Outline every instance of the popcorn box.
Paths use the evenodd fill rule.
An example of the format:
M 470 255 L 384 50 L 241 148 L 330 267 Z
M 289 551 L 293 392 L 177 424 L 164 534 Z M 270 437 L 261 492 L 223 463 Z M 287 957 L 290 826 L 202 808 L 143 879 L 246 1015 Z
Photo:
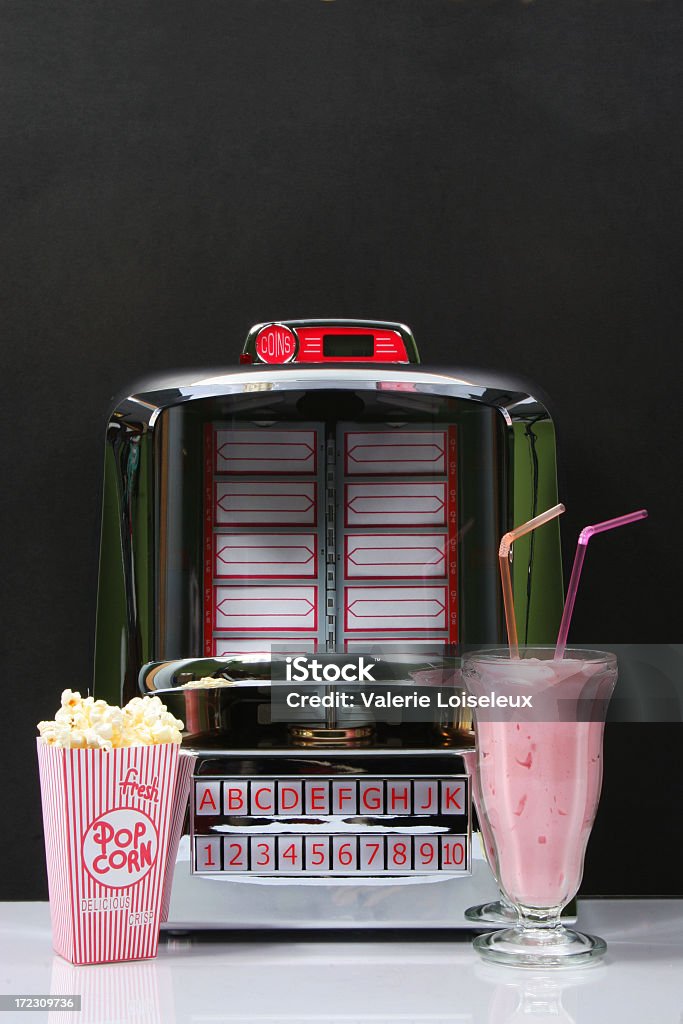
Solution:
M 172 743 L 117 748 L 110 750 L 65 748 L 47 745 L 39 739 L 37 743 L 54 950 L 66 959 L 77 965 L 152 958 L 157 954 L 162 896 L 180 745 Z
M 173 798 L 172 818 L 169 839 L 163 888 L 161 914 L 161 923 L 166 922 L 168 918 L 172 891 L 172 886 L 178 850 L 188 806 L 191 781 L 197 758 L 192 752 L 181 749 L 179 757 L 177 774 Z

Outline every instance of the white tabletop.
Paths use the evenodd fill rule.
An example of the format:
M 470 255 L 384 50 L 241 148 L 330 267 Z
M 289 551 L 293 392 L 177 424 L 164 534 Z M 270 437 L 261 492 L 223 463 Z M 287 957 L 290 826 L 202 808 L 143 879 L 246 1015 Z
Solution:
M 0 1024 L 12 1021 L 87 1024 L 91 1022 L 157 1024 L 240 1022 L 288 1022 L 362 1024 L 417 1024 L 483 1022 L 490 1024 L 605 1024 L 683 1024 L 683 900 L 604 900 L 581 903 L 578 926 L 606 938 L 609 952 L 603 963 L 583 970 L 539 973 L 483 964 L 465 939 L 410 939 L 404 932 L 394 940 L 300 939 L 283 941 L 283 937 L 194 942 L 183 937 L 162 942 L 157 960 L 90 967 L 74 967 L 52 953 L 47 903 L 0 903 L 0 994 L 81 994 L 83 1012 L 0 1012 Z

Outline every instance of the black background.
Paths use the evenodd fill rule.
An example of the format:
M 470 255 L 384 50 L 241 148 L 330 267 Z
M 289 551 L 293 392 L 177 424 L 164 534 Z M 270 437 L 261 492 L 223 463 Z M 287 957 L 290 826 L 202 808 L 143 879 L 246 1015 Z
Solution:
M 93 645 L 103 430 L 113 396 L 141 376 L 176 367 L 234 365 L 248 327 L 256 321 L 321 315 L 397 319 L 412 325 L 425 363 L 484 368 L 527 376 L 546 391 L 558 427 L 565 556 L 569 566 L 578 529 L 586 524 L 647 505 L 650 521 L 592 542 L 572 633 L 577 640 L 676 642 L 681 610 L 679 393 L 681 377 L 683 7 L 675 0 L 595 2 L 424 0 L 183 0 L 73 3 L 8 0 L 0 6 L 2 98 L 2 311 L 3 677 L 2 807 L 5 836 L 0 853 L 0 899 L 46 897 L 34 741 L 36 720 L 53 715 L 63 686 L 88 687 Z M 587 859 L 584 892 L 683 894 L 680 866 L 683 729 L 620 725 L 608 729 L 604 796 Z

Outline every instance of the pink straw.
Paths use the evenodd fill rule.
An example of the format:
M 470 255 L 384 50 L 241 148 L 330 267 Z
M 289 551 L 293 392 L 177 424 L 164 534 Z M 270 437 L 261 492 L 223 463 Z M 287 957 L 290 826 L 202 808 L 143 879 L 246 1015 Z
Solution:
M 579 536 L 564 608 L 559 631 L 555 655 L 556 660 L 563 658 L 584 560 L 588 543 L 593 535 L 635 522 L 648 516 L 647 510 L 642 509 L 632 513 L 596 524 L 585 527 L 581 532 Z

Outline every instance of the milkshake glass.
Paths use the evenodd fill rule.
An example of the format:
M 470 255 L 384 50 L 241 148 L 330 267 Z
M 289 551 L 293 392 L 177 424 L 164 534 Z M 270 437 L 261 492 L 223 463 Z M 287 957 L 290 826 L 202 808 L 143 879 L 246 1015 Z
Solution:
M 563 907 L 575 896 L 581 882 L 585 850 L 598 806 L 602 780 L 602 744 L 605 713 L 618 676 L 615 655 L 603 652 L 567 649 L 564 659 L 554 660 L 554 648 L 520 648 L 519 659 L 510 659 L 508 649 L 481 651 L 465 657 L 462 676 L 469 692 L 480 700 L 476 713 L 477 774 L 480 811 L 487 824 L 501 890 L 521 915 L 515 927 L 476 937 L 474 945 L 485 959 L 522 967 L 559 967 L 590 963 L 605 953 L 605 941 L 564 928 L 559 919 Z
M 472 800 L 476 810 L 484 854 L 496 881 L 498 881 L 498 873 L 495 846 L 487 820 L 481 808 L 481 801 L 479 787 L 479 775 L 477 771 L 477 753 L 475 749 L 462 754 L 465 769 L 471 784 Z M 476 924 L 513 925 L 518 917 L 516 909 L 502 893 L 501 899 L 467 908 L 464 912 L 465 919 Z

